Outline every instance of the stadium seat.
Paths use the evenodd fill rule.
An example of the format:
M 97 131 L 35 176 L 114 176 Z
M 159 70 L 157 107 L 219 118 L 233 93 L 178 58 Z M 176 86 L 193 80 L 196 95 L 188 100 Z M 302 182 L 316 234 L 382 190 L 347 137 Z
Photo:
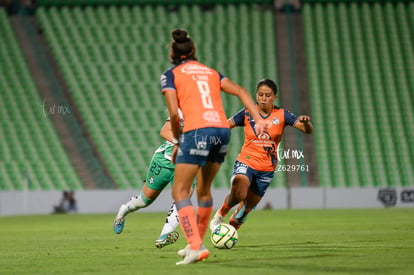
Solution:
M 47 102 L 40 98 L 12 30 L 9 20 L 4 10 L 0 8 L 0 36 L 2 40 L 0 69 L 2 76 L 0 83 L 0 110 L 2 110 L 0 129 L 1 136 L 0 149 L 0 170 L 1 176 L 0 190 L 22 190 L 26 188 L 33 190 L 76 190 L 84 188 L 67 156 L 52 124 L 48 110 Z
M 414 125 L 406 122 L 413 120 L 413 114 L 408 111 L 407 106 L 413 106 L 412 101 L 408 104 L 403 102 L 402 98 L 410 100 L 409 91 L 409 78 L 406 73 L 403 55 L 412 56 L 412 48 L 406 46 L 405 40 L 410 32 L 408 12 L 414 5 L 401 2 L 396 4 L 338 3 L 304 3 L 303 10 L 306 48 L 313 115 L 313 119 L 318 128 L 315 132 L 317 153 L 321 185 L 336 187 L 366 187 L 371 186 L 380 187 L 409 186 L 413 181 L 412 169 L 405 169 L 414 164 L 413 156 L 409 154 L 413 136 L 408 134 L 414 130 Z
M 219 5 L 210 11 L 204 11 L 197 5 L 180 6 L 176 12 L 171 12 L 162 5 L 145 5 L 141 6 L 109 6 L 81 7 L 75 6 L 53 7 L 40 7 L 35 14 L 45 31 L 45 35 L 55 57 L 62 69 L 63 75 L 95 143 L 120 189 L 138 188 L 142 183 L 153 152 L 162 141 L 159 135 L 159 130 L 167 116 L 164 100 L 160 91 L 159 76 L 169 65 L 167 44 L 171 41 L 170 33 L 173 25 L 187 28 L 197 44 L 198 56 L 201 61 L 219 70 L 249 89 L 253 89 L 255 82 L 263 76 L 265 68 L 272 68 L 271 74 L 276 80 L 276 52 L 269 49 L 266 53 L 259 51 L 256 59 L 238 58 L 247 55 L 254 48 L 265 49 L 269 40 L 274 42 L 274 32 L 261 29 L 265 26 L 272 26 L 273 16 L 271 10 L 260 10 L 247 5 Z M 232 135 L 232 142 L 228 159 L 214 184 L 218 187 L 226 187 L 231 174 L 232 164 L 242 143 L 242 135 Z M 259 21 L 246 32 L 234 32 L 240 28 L 238 24 L 246 17 L 253 17 Z M 224 103 L 229 115 L 241 109 L 241 103 L 234 104 L 234 99 L 225 96 Z M 245 40 L 247 36 L 258 40 L 254 46 L 241 44 L 236 42 Z M 261 69 L 256 72 L 239 68 L 256 66 Z M 226 56 L 229 51 L 237 53 L 234 59 Z M 267 37 L 253 34 L 266 32 Z M 220 25 L 226 28 L 217 28 L 217 17 Z M 221 37 L 230 37 L 227 43 Z

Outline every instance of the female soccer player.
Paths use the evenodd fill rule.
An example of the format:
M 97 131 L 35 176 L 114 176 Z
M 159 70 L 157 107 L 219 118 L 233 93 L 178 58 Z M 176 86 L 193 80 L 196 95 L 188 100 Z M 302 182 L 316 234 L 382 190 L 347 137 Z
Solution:
M 207 228 L 213 205 L 211 193 L 211 184 L 225 157 L 230 136 L 229 125 L 224 112 L 220 95 L 221 90 L 229 94 L 238 96 L 256 122 L 255 130 L 260 136 L 265 131 L 266 125 L 256 109 L 253 101 L 246 89 L 234 83 L 215 70 L 197 61 L 195 53 L 195 45 L 185 30 L 177 29 L 172 32 L 173 42 L 171 43 L 170 56 L 173 66 L 166 70 L 161 76 L 161 85 L 170 116 L 174 139 L 173 160 L 176 164 L 174 182 L 172 192 L 177 208 L 181 226 L 188 243 L 187 247 L 179 251 L 179 255 L 184 256 L 182 261 L 177 262 L 177 265 L 194 263 L 205 259 L 209 256 L 209 252 L 202 243 Z M 189 198 L 192 183 L 199 170 L 200 172 L 196 186 L 198 205 L 196 213 Z M 182 110 L 185 122 L 182 135 L 180 135 L 178 108 Z
M 231 128 L 238 126 L 244 127 L 245 139 L 244 144 L 234 166 L 231 181 L 231 191 L 224 199 L 223 203 L 210 222 L 210 229 L 213 230 L 219 224 L 223 222 L 225 217 L 232 207 L 239 204 L 237 209 L 231 217 L 229 223 L 237 229 L 244 223 L 251 210 L 253 210 L 263 197 L 273 178 L 277 162 L 277 149 L 282 137 L 284 127 L 288 125 L 308 134 L 312 133 L 313 127 L 309 116 L 303 115 L 298 117 L 284 109 L 274 106 L 274 102 L 277 97 L 278 86 L 271 79 L 263 79 L 258 82 L 256 86 L 256 93 L 257 109 L 262 117 L 268 125 L 267 131 L 263 135 L 257 134 L 254 130 L 255 123 L 251 118 L 249 110 L 243 109 L 229 119 L 229 123 Z
M 127 202 L 121 205 L 114 221 L 114 232 L 118 234 L 122 233 L 125 223 L 125 217 L 130 213 L 149 206 L 154 202 L 161 192 L 174 178 L 174 170 L 175 166 L 171 158 L 173 147 L 173 143 L 171 142 L 173 139 L 170 120 L 168 119 L 160 130 L 160 136 L 166 140 L 154 153 L 149 167 L 144 185 L 141 192 L 138 196 L 134 196 Z M 168 213 L 159 237 L 155 242 L 155 247 L 160 248 L 172 244 L 178 239 L 179 235 L 175 230 L 178 227 L 179 223 L 177 211 L 174 203 L 173 203 Z M 180 112 L 180 127 L 183 126 L 182 114 Z

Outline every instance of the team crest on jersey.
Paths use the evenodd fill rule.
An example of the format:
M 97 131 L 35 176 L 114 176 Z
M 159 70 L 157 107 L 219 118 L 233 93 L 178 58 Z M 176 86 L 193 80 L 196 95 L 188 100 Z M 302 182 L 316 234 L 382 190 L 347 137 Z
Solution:
M 257 137 L 259 137 L 259 139 L 266 140 L 270 140 L 271 138 L 270 134 L 266 132 L 265 132 Z
M 274 118 L 272 122 L 274 125 L 279 125 L 280 122 L 278 118 Z

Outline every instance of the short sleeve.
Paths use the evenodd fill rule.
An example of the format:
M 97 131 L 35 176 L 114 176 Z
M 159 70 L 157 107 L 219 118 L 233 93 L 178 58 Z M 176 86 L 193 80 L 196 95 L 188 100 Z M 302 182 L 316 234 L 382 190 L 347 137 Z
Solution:
M 246 109 L 244 108 L 242 109 L 231 117 L 231 118 L 236 126 L 244 126 L 245 117 L 246 113 Z
M 228 79 L 226 76 L 219 72 L 216 72 L 219 74 L 220 82 L 221 83 L 223 83 L 223 81 Z
M 296 122 L 297 120 L 297 116 L 292 113 L 289 111 L 285 109 L 284 111 L 284 115 L 285 125 L 293 126 Z
M 162 91 L 170 90 L 174 90 L 175 92 L 176 88 L 174 82 L 174 75 L 171 69 L 169 69 L 162 74 L 160 78 L 160 82 Z

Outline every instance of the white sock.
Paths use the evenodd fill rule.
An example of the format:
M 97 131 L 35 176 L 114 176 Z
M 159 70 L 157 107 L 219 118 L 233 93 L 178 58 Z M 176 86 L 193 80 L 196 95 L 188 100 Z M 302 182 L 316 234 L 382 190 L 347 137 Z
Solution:
M 126 203 L 121 205 L 117 215 L 117 219 L 119 218 L 123 218 L 128 214 L 137 210 L 141 208 L 144 208 L 152 203 L 152 200 L 147 199 L 143 194 L 139 194 L 141 195 L 131 197 L 131 199 Z
M 179 222 L 178 213 L 176 208 L 175 203 L 173 203 L 170 208 L 167 215 L 164 226 L 163 227 L 161 232 L 160 237 L 165 234 L 175 231 L 175 230 L 179 224 Z

